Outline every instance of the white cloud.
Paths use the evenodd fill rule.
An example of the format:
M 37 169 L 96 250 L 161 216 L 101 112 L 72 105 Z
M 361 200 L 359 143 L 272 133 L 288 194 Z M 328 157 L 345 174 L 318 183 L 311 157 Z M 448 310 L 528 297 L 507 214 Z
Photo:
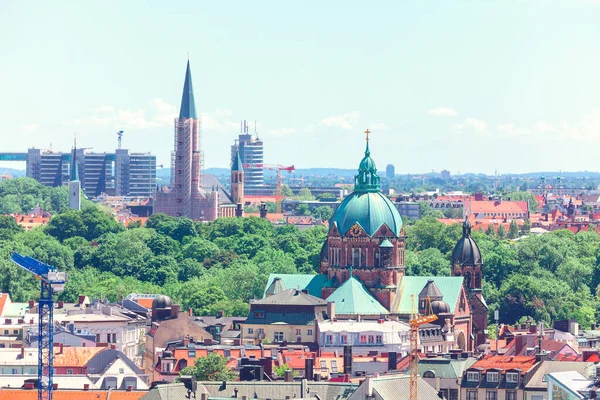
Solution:
M 113 106 L 107 105 L 102 105 L 95 110 L 96 113 L 101 113 L 114 112 L 115 110 Z
M 569 139 L 579 141 L 595 141 L 600 139 L 600 109 L 594 109 L 584 115 L 580 121 L 575 124 L 563 121 L 558 124 L 554 124 L 546 121 L 539 121 L 533 124 L 531 128 L 521 127 L 516 127 L 510 123 L 497 126 L 498 132 L 508 136 L 521 136 L 528 135 L 562 140 Z
M 485 135 L 487 132 L 487 125 L 484 121 L 472 118 L 466 118 L 462 124 L 452 124 L 452 131 L 459 134 L 470 134 Z
M 282 137 L 291 135 L 296 133 L 298 131 L 294 128 L 279 128 L 275 129 L 271 129 L 267 131 L 268 136 L 278 137 Z
M 383 131 L 391 129 L 385 123 L 381 122 L 378 122 L 370 124 L 369 129 L 375 131 Z
M 497 130 L 501 133 L 510 136 L 518 136 L 529 135 L 532 131 L 528 129 L 515 127 L 513 124 L 502 124 L 504 125 L 499 125 L 497 126 Z
M 445 107 L 437 107 L 439 108 L 432 109 L 428 111 L 428 114 L 434 116 L 448 116 L 452 117 L 457 115 L 457 113 L 453 108 Z
M 31 133 L 38 132 L 39 130 L 39 125 L 34 123 L 30 123 L 32 124 L 21 124 L 21 126 L 20 127 L 22 132 Z
M 356 124 L 360 117 L 360 113 L 357 111 L 349 113 L 337 116 L 332 116 L 324 119 L 319 122 L 319 125 L 325 126 L 336 127 L 346 130 L 354 129 L 354 124 Z

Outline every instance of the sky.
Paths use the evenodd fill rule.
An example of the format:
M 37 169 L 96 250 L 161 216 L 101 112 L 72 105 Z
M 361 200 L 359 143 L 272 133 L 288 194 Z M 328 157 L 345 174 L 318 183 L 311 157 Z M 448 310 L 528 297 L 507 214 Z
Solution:
M 381 171 L 391 162 L 399 174 L 449 170 L 454 174 L 469 172 L 597 171 L 600 133 L 600 0 L 343 1 L 104 1 L 98 2 L 1 0 L 0 9 L 0 152 L 24 152 L 29 146 L 68 152 L 76 133 L 78 147 L 89 147 L 96 151 L 115 151 L 118 130 L 124 130 L 123 148 L 156 154 L 159 163 L 167 166 L 173 144 L 173 119 L 178 116 L 187 57 L 191 64 L 197 111 L 201 115 L 205 167 L 228 167 L 230 147 L 240 130 L 240 120 L 257 121 L 258 136 L 265 141 L 265 162 L 310 167 L 356 168 L 364 150 L 364 129 L 371 130 L 370 152 Z

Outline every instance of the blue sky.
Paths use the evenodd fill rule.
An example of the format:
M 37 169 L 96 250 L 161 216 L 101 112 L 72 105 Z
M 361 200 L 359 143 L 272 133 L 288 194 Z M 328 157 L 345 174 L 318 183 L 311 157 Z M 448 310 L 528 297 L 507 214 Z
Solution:
M 258 133 L 265 141 L 265 161 L 307 167 L 356 168 L 364 147 L 364 129 L 372 130 L 371 150 L 380 170 L 388 163 L 395 163 L 397 174 L 434 171 L 503 173 L 548 170 L 598 170 L 600 121 L 600 0 L 494 1 L 258 1 L 93 1 L 0 1 L 0 111 L 2 151 L 24 151 L 28 146 L 68 150 L 76 131 L 79 145 L 106 152 L 117 147 L 116 130 L 125 130 L 124 148 L 155 153 L 160 163 L 167 164 L 173 139 L 173 118 L 177 116 L 188 52 L 191 60 L 197 109 L 203 116 L 203 138 L 206 167 L 228 167 L 229 147 L 239 132 L 240 119 L 258 120 Z

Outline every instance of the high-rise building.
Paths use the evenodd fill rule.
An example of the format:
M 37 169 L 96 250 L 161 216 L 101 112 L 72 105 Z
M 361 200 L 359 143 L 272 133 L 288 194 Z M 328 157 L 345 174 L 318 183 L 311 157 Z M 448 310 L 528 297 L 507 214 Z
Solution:
M 446 180 L 450 179 L 451 175 L 450 171 L 446 170 L 442 170 L 440 174 L 441 178 L 445 180 Z
M 114 153 L 93 153 L 80 148 L 68 153 L 48 151 L 34 148 L 30 148 L 27 153 L 0 153 L 0 160 L 7 161 L 26 161 L 26 176 L 35 179 L 44 185 L 55 187 L 69 184 L 74 166 L 72 160 L 76 160 L 80 184 L 86 195 L 93 198 L 103 193 L 110 195 L 138 197 L 151 197 L 154 192 L 156 183 L 156 156 L 148 153 L 133 153 L 125 149 L 119 149 Z
M 234 164 L 237 152 L 244 166 L 244 184 L 245 188 L 259 187 L 264 185 L 263 153 L 263 141 L 259 139 L 256 133 L 253 135 L 249 133 L 247 121 L 241 122 L 241 133 L 235 143 L 231 148 L 231 163 Z
M 394 165 L 390 164 L 389 163 L 386 167 L 386 178 L 391 179 L 393 179 L 395 176 L 395 169 Z
M 208 191 L 203 190 L 202 171 L 202 161 L 203 155 L 201 149 L 200 120 L 197 116 L 194 97 L 190 64 L 188 59 L 179 117 L 175 119 L 174 150 L 172 154 L 171 187 L 163 189 L 155 194 L 154 212 L 175 216 L 182 216 L 191 218 L 195 220 L 213 220 L 217 218 L 219 207 L 219 192 L 215 189 Z

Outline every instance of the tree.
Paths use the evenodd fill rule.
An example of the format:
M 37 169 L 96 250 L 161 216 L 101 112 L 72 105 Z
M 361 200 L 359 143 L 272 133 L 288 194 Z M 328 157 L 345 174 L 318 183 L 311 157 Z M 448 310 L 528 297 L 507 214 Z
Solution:
M 320 206 L 316 208 L 312 211 L 312 215 L 324 221 L 328 221 L 333 215 L 333 212 L 331 208 L 327 206 Z
M 7 215 L 0 215 L 0 240 L 12 240 L 17 233 L 23 232 L 23 228 L 19 225 L 17 223 L 14 217 Z
M 531 231 L 531 223 L 529 219 L 526 219 L 522 227 L 521 235 L 529 235 Z
M 69 210 L 61 214 L 54 216 L 49 222 L 46 227 L 46 233 L 47 233 L 62 242 L 67 239 L 78 236 L 82 237 L 86 237 L 88 232 L 87 228 L 82 218 L 81 212 L 76 210 Z
M 197 381 L 230 381 L 236 379 L 236 373 L 228 369 L 227 364 L 229 360 L 223 356 L 215 352 L 210 352 L 207 356 L 196 359 L 193 367 L 186 367 L 180 372 L 180 376 L 193 375 Z
M 497 231 L 497 237 L 500 239 L 504 239 L 506 235 L 506 230 L 503 224 L 499 224 Z
M 274 369 L 275 374 L 280 378 L 285 376 L 285 372 L 287 371 L 291 371 L 292 370 L 288 364 L 281 364 L 283 365 L 276 366 Z
M 512 220 L 509 227 L 508 238 L 510 239 L 514 239 L 518 238 L 519 234 L 519 231 L 518 226 L 516 222 L 516 220 Z
M 293 192 L 287 184 L 283 184 L 281 187 L 281 190 L 282 196 L 286 197 L 291 197 L 294 195 Z
M 295 214 L 301 216 L 306 216 L 311 215 L 311 211 L 309 209 L 307 204 L 303 203 L 300 203 L 296 209 Z
M 302 187 L 298 193 L 298 197 L 297 195 L 298 200 L 305 201 L 311 201 L 315 199 L 315 198 L 309 188 L 304 187 L 303 189 Z
M 491 236 L 495 236 L 496 232 L 493 226 L 494 225 L 490 223 L 487 228 L 485 232 L 486 235 Z
M 89 240 L 93 240 L 107 233 L 117 233 L 122 231 L 125 229 L 123 225 L 116 221 L 114 217 L 94 206 L 86 208 L 81 211 L 81 217 L 82 221 L 86 227 L 86 233 L 84 237 Z
M 132 229 L 141 228 L 142 226 L 142 221 L 140 220 L 132 220 L 134 221 L 130 221 L 127 226 L 127 229 Z

